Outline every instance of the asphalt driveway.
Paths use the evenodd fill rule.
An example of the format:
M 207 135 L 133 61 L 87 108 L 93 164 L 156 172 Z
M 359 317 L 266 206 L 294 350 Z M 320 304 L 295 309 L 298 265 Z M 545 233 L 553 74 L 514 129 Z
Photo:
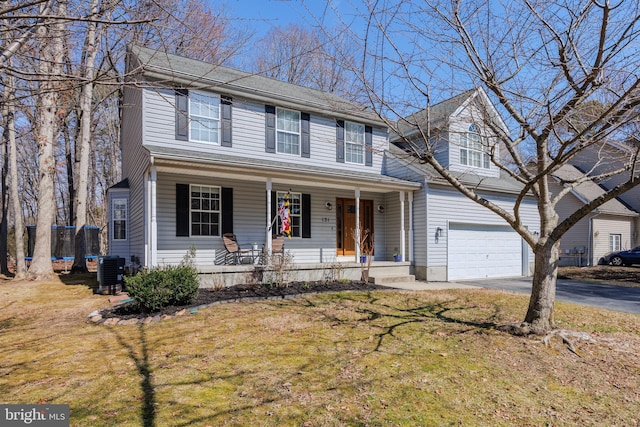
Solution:
M 636 288 L 579 282 L 578 281 L 558 279 L 556 289 L 556 300 L 582 304 L 622 312 L 640 314 L 640 288 Z M 457 282 L 461 284 L 520 293 L 530 294 L 532 279 L 528 277 L 515 277 L 513 278 L 503 278 L 463 281 Z

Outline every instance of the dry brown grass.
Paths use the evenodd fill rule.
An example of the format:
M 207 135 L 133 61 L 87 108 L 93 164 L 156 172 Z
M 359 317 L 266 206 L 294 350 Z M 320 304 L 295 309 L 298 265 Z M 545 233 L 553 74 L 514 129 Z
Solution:
M 638 425 L 640 401 L 640 317 L 562 303 L 557 303 L 557 320 L 562 328 L 588 332 L 596 342 L 578 341 L 578 357 L 557 341 L 547 348 L 538 339 L 518 338 L 498 331 L 495 326 L 520 320 L 526 309 L 527 297 L 487 290 L 422 292 L 347 292 L 283 300 L 219 305 L 191 315 L 142 326 L 98 326 L 86 322 L 88 312 L 107 305 L 107 297 L 92 294 L 90 288 L 80 285 L 5 282 L 0 285 L 0 392 L 7 403 L 68 403 L 71 407 L 71 426 L 220 426 L 290 426 L 464 425 L 497 426 L 586 425 Z
M 590 267 L 559 267 L 558 278 L 574 280 L 588 282 L 606 284 L 630 287 L 640 287 L 640 266 L 619 267 L 599 265 Z

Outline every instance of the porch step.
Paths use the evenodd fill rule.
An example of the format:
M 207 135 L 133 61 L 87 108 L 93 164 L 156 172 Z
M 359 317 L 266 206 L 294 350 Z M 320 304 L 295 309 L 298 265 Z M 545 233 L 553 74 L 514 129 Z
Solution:
M 415 282 L 415 275 L 377 275 L 375 276 L 369 276 L 369 283 L 378 284 L 382 285 L 385 284 L 397 283 L 408 282 Z

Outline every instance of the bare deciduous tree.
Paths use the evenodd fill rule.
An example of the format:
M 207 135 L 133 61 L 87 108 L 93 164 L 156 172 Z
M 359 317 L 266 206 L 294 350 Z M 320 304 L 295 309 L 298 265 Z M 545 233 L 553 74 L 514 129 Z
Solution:
M 554 193 L 555 173 L 587 150 L 605 149 L 612 140 L 624 145 L 630 139 L 629 126 L 638 120 L 640 84 L 637 68 L 639 62 L 640 9 L 636 2 L 583 1 L 565 0 L 558 2 L 529 1 L 500 3 L 485 1 L 436 0 L 425 2 L 375 2 L 366 13 L 366 35 L 362 38 L 366 52 L 361 74 L 372 103 L 391 128 L 403 135 L 397 124 L 411 113 L 430 104 L 430 93 L 460 92 L 474 86 L 483 86 L 508 123 L 510 133 L 490 120 L 485 123 L 498 138 L 486 142 L 485 151 L 490 154 L 492 163 L 524 186 L 512 210 L 505 209 L 477 194 L 475 188 L 464 185 L 447 167 L 436 160 L 435 147 L 429 144 L 411 153 L 430 165 L 458 191 L 502 217 L 531 247 L 535 255 L 532 293 L 524 322 L 516 328 L 519 333 L 545 333 L 554 327 L 554 305 L 560 238 L 575 224 L 595 209 L 640 183 L 638 171 L 638 145 L 626 145 L 626 158 L 614 167 L 560 181 L 563 190 Z M 579 184 L 590 180 L 599 181 L 612 176 L 624 177 L 618 184 L 562 219 L 556 209 L 558 202 Z M 539 236 L 524 226 L 519 205 L 528 194 L 535 195 L 540 216 Z M 430 128 L 424 120 L 409 124 L 420 133 L 423 141 L 431 141 Z M 405 146 L 411 146 L 412 139 L 404 138 Z

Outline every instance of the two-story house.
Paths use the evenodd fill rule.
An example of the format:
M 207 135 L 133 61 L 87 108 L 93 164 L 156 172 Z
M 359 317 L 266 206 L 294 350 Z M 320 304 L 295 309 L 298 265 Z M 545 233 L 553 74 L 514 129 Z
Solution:
M 455 189 L 429 165 L 419 161 L 416 155 L 428 139 L 435 156 L 439 163 L 479 195 L 512 212 L 523 186 L 500 170 L 490 159 L 489 150 L 493 149 L 493 155 L 499 158 L 499 146 L 491 142 L 497 140 L 487 125 L 489 119 L 506 134 L 508 129 L 484 91 L 478 88 L 460 94 L 407 117 L 397 125 L 402 135 L 393 135 L 392 140 L 397 146 L 390 149 L 384 171 L 387 175 L 422 183 L 422 188 L 413 192 L 414 217 L 413 258 L 416 277 L 432 281 L 448 281 L 464 279 L 529 275 L 533 265 L 533 254 L 522 238 L 498 215 L 472 201 Z M 540 226 L 536 198 L 526 195 L 519 206 L 518 214 L 527 227 L 534 232 Z
M 353 230 L 366 229 L 373 235 L 375 262 L 392 261 L 395 251 L 401 255 L 408 274 L 412 254 L 407 235 L 412 233 L 411 194 L 422 187 L 420 183 L 383 174 L 383 159 L 389 145 L 387 127 L 374 114 L 335 95 L 235 70 L 132 45 L 128 51 L 126 65 L 127 82 L 123 98 L 121 140 L 123 181 L 110 189 L 108 199 L 110 212 L 109 253 L 146 267 L 179 263 L 192 247 L 196 249 L 196 264 L 201 271 L 228 272 L 231 277 L 245 266 L 224 266 L 226 249 L 221 235 L 234 232 L 242 248 L 256 246 L 268 252 L 279 226 L 277 208 L 286 197 L 289 202 L 291 238 L 285 240 L 285 248 L 292 256 L 298 271 L 309 271 L 305 278 L 314 279 L 332 263 L 341 262 L 356 273 L 362 250 Z

